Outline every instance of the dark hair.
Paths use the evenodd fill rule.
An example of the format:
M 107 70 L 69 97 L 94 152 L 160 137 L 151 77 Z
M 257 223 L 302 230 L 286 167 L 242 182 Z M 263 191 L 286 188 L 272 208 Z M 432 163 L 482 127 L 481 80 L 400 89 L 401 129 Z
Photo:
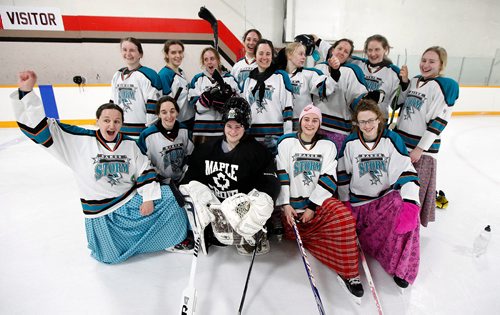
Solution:
M 99 106 L 96 112 L 96 118 L 99 119 L 102 114 L 103 111 L 107 109 L 110 109 L 119 111 L 121 115 L 122 121 L 123 123 L 124 119 L 124 114 L 123 109 L 116 104 L 112 103 L 106 103 Z
M 367 38 L 364 44 L 364 53 L 367 54 L 367 51 L 369 43 L 373 41 L 377 41 L 377 42 L 381 43 L 382 47 L 387 51 L 387 54 L 389 54 L 391 48 L 388 42 L 387 38 L 379 34 L 375 34 Z M 391 62 L 392 64 L 392 61 L 385 55 L 384 54 L 384 59 Z
M 178 114 L 180 111 L 180 109 L 178 105 L 176 100 L 172 97 L 168 96 L 163 96 L 156 102 L 155 113 L 157 115 L 159 115 L 162 103 L 169 102 L 173 103 L 174 107 Z
M 183 53 L 185 49 L 183 44 L 181 41 L 177 40 L 169 40 L 164 43 L 163 51 L 165 56 L 164 57 L 165 62 L 168 63 L 169 63 L 168 58 L 168 54 L 169 50 L 172 45 L 177 45 L 181 46 Z
M 262 39 L 258 41 L 254 48 L 254 54 L 256 57 L 257 53 L 256 55 L 259 46 L 265 44 L 269 45 L 271 49 L 272 55 L 272 59 L 274 59 L 276 55 L 276 53 L 272 41 L 266 39 Z
M 142 56 L 143 54 L 143 50 L 141 42 L 137 39 L 133 37 L 125 37 L 127 38 L 122 38 L 120 41 L 120 48 L 122 44 L 122 43 L 127 41 L 132 43 L 137 47 L 138 51 Z
M 342 38 L 334 42 L 334 44 L 330 47 L 328 51 L 326 60 L 330 59 L 330 58 L 332 55 L 333 50 L 342 42 L 347 42 L 351 47 L 351 49 L 348 57 L 352 56 L 352 54 L 354 50 L 354 44 L 352 40 L 346 38 Z
M 247 30 L 244 34 L 242 38 L 243 43 L 244 42 L 249 33 L 253 32 L 257 34 L 259 40 L 260 40 L 262 39 L 262 35 L 261 35 L 260 31 L 256 30 L 258 29 L 250 29 L 248 30 Z
M 200 57 L 201 66 L 204 66 L 204 54 L 209 51 L 213 52 L 218 62 L 220 69 L 221 63 L 221 58 L 219 52 L 213 47 L 207 47 L 202 50 Z
M 363 111 L 370 111 L 376 114 L 378 121 L 379 119 L 378 129 L 377 131 L 379 136 L 381 132 L 382 133 L 385 127 L 386 121 L 379 106 L 374 100 L 368 99 L 362 99 L 359 103 L 354 112 L 352 116 L 353 127 L 353 131 L 356 132 L 359 130 L 358 120 L 358 114 Z

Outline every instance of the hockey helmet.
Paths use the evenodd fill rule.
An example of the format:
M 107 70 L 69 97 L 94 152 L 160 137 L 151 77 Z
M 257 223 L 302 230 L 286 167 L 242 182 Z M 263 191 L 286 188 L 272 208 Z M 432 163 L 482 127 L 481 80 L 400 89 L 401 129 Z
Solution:
M 314 39 L 312 35 L 304 34 L 299 34 L 301 35 L 297 35 L 294 39 L 295 42 L 299 42 L 303 44 L 305 46 L 306 50 L 306 54 L 307 56 L 311 56 L 315 48 L 315 44 Z
M 222 116 L 222 121 L 225 125 L 229 120 L 234 120 L 244 126 L 245 130 L 249 128 L 251 121 L 251 112 L 249 103 L 243 98 L 239 97 L 231 97 L 225 102 L 223 111 Z

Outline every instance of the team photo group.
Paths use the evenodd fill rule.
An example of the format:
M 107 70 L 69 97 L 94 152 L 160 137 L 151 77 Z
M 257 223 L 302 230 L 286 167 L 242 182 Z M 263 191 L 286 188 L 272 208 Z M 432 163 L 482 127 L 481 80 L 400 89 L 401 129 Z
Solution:
M 124 66 L 113 75 L 109 99 L 96 106 L 97 128 L 89 129 L 67 124 L 46 116 L 41 98 L 33 90 L 40 74 L 27 69 L 18 74 L 18 89 L 10 95 L 17 123 L 23 133 L 72 170 L 77 183 L 91 256 L 102 263 L 117 264 L 135 255 L 161 251 L 193 255 L 194 265 L 199 251 L 208 255 L 212 246 L 232 248 L 236 253 L 253 257 L 270 253 L 275 239 L 297 242 L 320 310 L 322 305 L 307 258 L 307 252 L 336 273 L 340 284 L 351 298 L 359 300 L 365 294 L 359 273 L 365 254 L 373 257 L 394 280 L 394 285 L 403 290 L 416 281 L 420 262 L 420 229 L 435 220 L 437 159 L 442 133 L 450 119 L 459 90 L 457 82 L 444 76 L 447 59 L 446 49 L 433 45 L 422 52 L 419 64 L 420 73 L 409 73 L 407 65 L 397 66 L 389 59 L 390 44 L 384 36 L 375 34 L 359 45 L 364 57 L 353 56 L 354 42 L 346 38 L 330 43 L 312 34 L 297 35 L 293 41 L 279 50 L 256 29 L 249 29 L 241 37 L 245 55 L 228 70 L 223 66 L 217 46 L 204 48 L 199 56 L 200 72 L 190 79 L 182 69 L 185 47 L 181 40 L 167 40 L 163 46 L 165 67 L 153 70 L 141 64 L 144 52 L 140 40 L 130 37 L 121 40 L 119 47 Z M 443 206 L 446 198 L 440 195 L 438 205 Z

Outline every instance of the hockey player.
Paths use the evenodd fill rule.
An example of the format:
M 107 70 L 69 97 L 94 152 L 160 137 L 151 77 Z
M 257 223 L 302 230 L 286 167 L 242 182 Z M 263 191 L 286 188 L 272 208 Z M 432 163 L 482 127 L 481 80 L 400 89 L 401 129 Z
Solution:
M 180 182 L 187 168 L 186 161 L 194 148 L 190 133 L 184 124 L 178 122 L 177 118 L 179 114 L 180 109 L 175 99 L 169 96 L 163 96 L 158 100 L 155 112 L 159 119 L 156 123 L 150 126 L 141 133 L 138 142 L 142 152 L 147 155 L 155 167 L 163 182 L 167 184 L 172 183 L 176 184 Z
M 292 85 L 293 103 L 293 130 L 298 130 L 298 125 L 299 115 L 306 106 L 311 103 L 312 95 L 316 95 L 322 99 L 333 93 L 334 86 L 334 82 L 332 78 L 324 74 L 320 70 L 313 68 L 304 68 L 304 64 L 306 60 L 306 46 L 297 41 L 289 44 L 279 52 L 277 59 L 277 65 L 278 69 L 286 71 L 289 76 Z
M 187 230 L 187 222 L 186 213 L 179 206 L 169 186 L 160 186 L 156 179 L 156 175 L 147 157 L 141 153 L 135 141 L 119 132 L 124 116 L 123 110 L 116 104 L 109 103 L 101 105 L 96 111 L 98 130 L 89 130 L 61 123 L 53 119 L 46 117 L 41 99 L 32 91 L 37 78 L 33 71 L 20 72 L 18 80 L 19 90 L 10 95 L 18 125 L 26 136 L 42 146 L 51 154 L 70 168 L 74 173 L 80 192 L 89 248 L 93 257 L 100 262 L 112 264 L 119 263 L 134 255 L 163 250 L 177 244 L 185 238 Z
M 222 106 L 228 98 L 226 94 L 234 95 L 239 93 L 240 88 L 235 78 L 230 73 L 221 73 L 221 61 L 219 53 L 212 47 L 208 47 L 202 50 L 200 60 L 204 71 L 196 75 L 190 83 L 189 100 L 190 105 L 194 107 L 196 111 L 193 132 L 193 140 L 195 144 L 206 142 L 211 138 L 220 137 L 223 133 L 223 126 L 221 122 L 221 112 Z M 215 69 L 223 76 L 224 86 L 217 82 L 213 76 Z M 230 90 L 230 93 L 224 93 L 224 96 L 220 93 L 223 87 Z
M 350 132 L 351 128 L 351 116 L 360 99 L 368 93 L 365 84 L 364 74 L 358 66 L 346 62 L 351 55 L 354 48 L 352 40 L 346 39 L 340 39 L 332 45 L 328 51 L 327 62 L 320 63 L 316 67 L 324 73 L 329 74 L 336 83 L 333 94 L 324 99 L 313 95 L 313 102 L 322 112 L 323 116 L 323 120 L 320 131 L 336 144 L 339 151 L 344 140 Z
M 311 103 L 305 107 L 300 115 L 298 132 L 285 135 L 279 139 L 277 160 L 278 176 L 281 183 L 281 190 L 276 205 L 282 206 L 283 212 L 282 218 L 285 229 L 285 237 L 289 239 L 296 239 L 292 227 L 292 220 L 298 221 L 298 228 L 305 248 L 309 250 L 317 259 L 338 273 L 341 284 L 345 286 L 351 294 L 359 298 L 363 295 L 364 291 L 360 280 L 358 268 L 358 251 L 356 233 L 356 223 L 349 209 L 333 196 L 337 189 L 336 171 L 337 163 L 337 152 L 335 144 L 318 132 L 322 119 L 321 111 Z
M 379 261 L 382 266 L 390 275 L 394 276 L 394 280 L 399 287 L 406 288 L 408 284 L 414 282 L 418 272 L 419 262 L 419 202 L 418 193 L 419 189 L 418 178 L 403 141 L 396 133 L 385 128 L 385 120 L 380 109 L 373 100 L 362 100 L 358 106 L 353 116 L 354 130 L 347 138 L 339 155 L 338 177 L 339 197 L 351 209 L 356 221 L 357 232 L 362 249 Z
M 196 146 L 189 162 L 189 168 L 182 183 L 188 183 L 196 181 L 208 186 L 215 199 L 224 205 L 224 201 L 242 193 L 248 194 L 255 189 L 262 195 L 271 196 L 267 198 L 270 209 L 266 208 L 270 217 L 273 207 L 272 200 L 275 200 L 279 190 L 279 184 L 275 174 L 275 165 L 273 155 L 252 137 L 246 134 L 251 122 L 251 115 L 249 105 L 243 98 L 233 97 L 226 102 L 222 120 L 224 124 L 224 137 Z M 236 247 L 241 254 L 250 254 L 254 248 L 245 245 Z M 265 240 L 259 252 L 264 253 L 269 250 L 269 242 Z M 213 225 L 222 225 L 223 220 L 215 220 L 215 215 L 209 220 L 205 220 L 205 225 L 210 221 L 215 221 Z M 210 225 L 206 231 L 207 236 L 211 229 Z M 217 237 L 216 226 L 214 231 Z M 208 240 L 214 243 L 218 244 L 213 240 Z
M 275 56 L 274 47 L 271 41 L 262 38 L 255 47 L 255 51 L 257 68 L 251 71 L 249 76 L 243 84 L 242 95 L 250 104 L 252 113 L 252 124 L 249 131 L 258 141 L 263 143 L 276 155 L 276 149 L 277 139 L 282 135 L 292 131 L 292 118 L 293 114 L 292 91 L 292 87 L 287 73 L 281 70 L 276 70 L 273 60 Z
M 453 106 L 459 95 L 459 87 L 457 82 L 450 78 L 442 77 L 447 61 L 447 54 L 444 48 L 435 45 L 425 50 L 420 61 L 420 74 L 409 81 L 406 65 L 402 66 L 401 73 L 403 82 L 409 82 L 408 88 L 401 93 L 399 103 L 404 103 L 400 112 L 395 130 L 403 139 L 410 154 L 411 160 L 414 165 L 420 179 L 420 199 L 421 209 L 420 218 L 422 226 L 427 226 L 429 222 L 435 221 L 436 193 L 436 172 L 437 162 L 436 158 L 441 142 L 441 134 L 451 117 Z
M 387 120 L 392 102 L 397 95 L 398 88 L 402 85 L 399 76 L 400 69 L 392 63 L 392 62 L 387 56 L 390 51 L 390 47 L 388 41 L 384 36 L 376 34 L 367 38 L 364 44 L 364 52 L 368 59 L 352 56 L 352 63 L 358 65 L 364 73 L 366 84 L 368 91 L 382 91 L 383 95 L 383 99 L 379 104 L 384 117 Z
M 182 42 L 177 40 L 170 40 L 165 42 L 163 50 L 165 57 L 166 66 L 162 68 L 158 74 L 161 81 L 164 96 L 170 96 L 174 98 L 179 106 L 179 114 L 177 119 L 189 128 L 192 129 L 195 111 L 193 106 L 190 105 L 188 101 L 189 83 L 184 71 L 180 67 L 184 58 L 184 46 Z
M 126 67 L 121 68 L 116 72 L 111 81 L 112 89 L 110 101 L 116 104 L 122 108 L 124 112 L 125 121 L 120 131 L 128 136 L 138 137 L 141 131 L 146 128 L 146 124 L 152 123 L 155 118 L 154 111 L 156 102 L 161 95 L 161 82 L 157 73 L 153 70 L 140 64 L 140 61 L 143 56 L 143 51 L 141 43 L 135 38 L 129 37 L 121 40 L 120 45 L 122 57 L 126 63 Z
M 255 58 L 254 50 L 256 43 L 262 39 L 262 35 L 258 30 L 254 29 L 249 29 L 244 33 L 243 40 L 243 44 L 245 52 L 245 56 L 237 61 L 232 68 L 231 73 L 237 80 L 241 88 L 242 84 L 248 76 L 251 70 L 256 69 L 257 65 Z

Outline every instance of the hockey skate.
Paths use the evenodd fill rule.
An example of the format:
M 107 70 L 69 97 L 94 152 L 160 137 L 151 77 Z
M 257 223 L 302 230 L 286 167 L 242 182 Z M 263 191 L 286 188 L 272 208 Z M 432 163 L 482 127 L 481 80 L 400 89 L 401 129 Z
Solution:
M 448 201 L 446 197 L 444 192 L 441 190 L 438 191 L 440 192 L 436 192 L 436 207 L 440 209 L 446 209 L 448 206 Z
M 393 278 L 394 282 L 396 283 L 401 294 L 403 294 L 405 289 L 409 286 L 409 283 L 405 280 L 395 275 Z
M 353 278 L 347 279 L 345 279 L 339 275 L 337 275 L 337 278 L 341 286 L 350 294 L 353 299 L 354 302 L 359 305 L 361 304 L 361 298 L 364 294 L 364 290 L 359 276 Z
M 270 236 L 275 235 L 278 241 L 281 241 L 283 237 L 284 233 L 284 228 L 281 219 L 281 209 L 275 209 L 272 214 L 270 219 L 267 221 L 266 226 Z
M 166 249 L 166 251 L 174 253 L 193 254 L 195 241 L 194 240 L 193 231 L 189 230 L 187 234 L 186 239 L 184 240 L 180 243 L 172 247 Z
M 270 250 L 270 244 L 266 233 L 263 233 L 262 239 L 261 239 L 259 244 L 255 245 L 257 246 L 257 250 L 256 255 L 262 255 L 267 254 Z M 253 254 L 253 252 L 255 248 L 256 247 L 251 245 L 246 242 L 243 243 L 245 244 L 240 245 L 236 245 L 236 248 L 239 255 L 248 256 L 254 255 Z

